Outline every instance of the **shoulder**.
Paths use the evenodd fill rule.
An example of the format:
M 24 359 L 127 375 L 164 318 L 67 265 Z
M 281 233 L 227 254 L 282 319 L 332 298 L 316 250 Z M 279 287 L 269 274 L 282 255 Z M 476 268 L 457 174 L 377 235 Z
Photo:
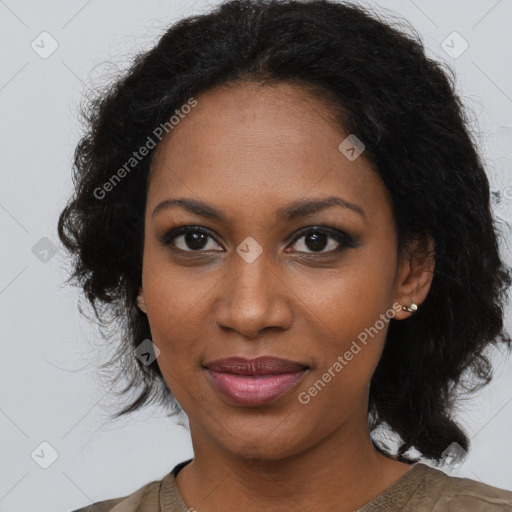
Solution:
M 499 512 L 512 511 L 512 491 L 495 487 L 473 479 L 453 476 L 433 467 L 428 467 L 423 484 L 418 491 L 426 493 L 425 499 L 432 498 L 432 512 L 463 510 L 469 512 L 473 511 L 484 512 Z
M 159 499 L 159 491 L 161 486 L 162 480 L 153 481 L 142 486 L 134 492 L 126 496 L 99 501 L 71 512 L 134 512 L 138 511 L 149 512 L 160 512 Z

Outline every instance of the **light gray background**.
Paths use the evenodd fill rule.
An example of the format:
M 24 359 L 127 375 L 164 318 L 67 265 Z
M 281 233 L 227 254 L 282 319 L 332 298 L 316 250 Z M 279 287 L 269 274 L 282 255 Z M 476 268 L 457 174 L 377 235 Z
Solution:
M 167 25 L 185 16 L 201 12 L 217 1 L 129 1 L 71 0 L 67 2 L 0 0 L 0 90 L 1 156 L 0 223 L 2 234 L 0 277 L 0 308 L 2 336 L 0 415 L 0 512 L 65 512 L 96 501 L 128 494 L 150 481 L 162 478 L 175 464 L 192 456 L 188 431 L 167 418 L 153 407 L 112 424 L 105 421 L 114 404 L 94 366 L 108 357 L 95 329 L 78 315 L 78 290 L 62 285 L 68 274 L 56 230 L 57 217 L 71 190 L 71 158 L 81 131 L 76 119 L 76 108 L 87 88 L 103 80 L 110 60 L 123 69 L 133 54 L 154 44 Z M 512 186 L 512 79 L 510 68 L 512 1 L 395 0 L 368 3 L 383 12 L 380 4 L 406 18 L 420 32 L 431 56 L 446 62 L 456 69 L 458 90 L 472 114 L 473 127 L 488 168 L 493 189 L 505 192 L 506 197 L 495 209 L 503 220 L 507 243 L 502 247 L 507 261 L 511 264 L 510 237 Z M 457 416 L 472 437 L 472 450 L 464 465 L 447 473 L 476 479 L 512 491 L 512 368 L 504 352 L 494 352 L 495 380 L 478 397 L 462 402 Z M 449 57 L 440 44 L 455 30 L 470 44 L 467 50 L 456 58 Z M 42 469 L 30 455 L 45 440 L 57 451 L 58 457 L 48 469 Z M 30 46 L 45 30 L 59 43 L 56 51 L 44 60 Z M 60 249 L 44 263 L 31 250 L 45 236 Z

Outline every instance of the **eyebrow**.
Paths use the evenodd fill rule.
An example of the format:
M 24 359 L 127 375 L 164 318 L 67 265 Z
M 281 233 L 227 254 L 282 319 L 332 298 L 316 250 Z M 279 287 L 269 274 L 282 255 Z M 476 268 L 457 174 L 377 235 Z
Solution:
M 285 207 L 282 207 L 277 210 L 277 217 L 286 221 L 290 221 L 300 217 L 309 215 L 333 206 L 339 206 L 355 212 L 366 219 L 364 210 L 360 206 L 335 196 L 320 199 L 298 200 L 293 202 Z M 176 198 L 174 199 L 167 199 L 159 203 L 154 209 L 152 215 L 153 218 L 160 212 L 173 206 L 179 206 L 189 212 L 203 217 L 220 221 L 226 221 L 226 216 L 222 211 L 202 201 L 188 198 Z

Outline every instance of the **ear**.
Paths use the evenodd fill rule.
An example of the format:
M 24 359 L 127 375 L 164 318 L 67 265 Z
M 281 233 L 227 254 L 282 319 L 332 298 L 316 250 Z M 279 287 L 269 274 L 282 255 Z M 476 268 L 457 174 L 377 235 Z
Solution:
M 137 298 L 137 304 L 140 310 L 141 310 L 145 313 L 147 313 L 146 308 L 144 296 L 142 286 L 141 288 L 140 286 L 139 291 Z
M 398 265 L 395 289 L 395 301 L 402 305 L 402 309 L 396 313 L 394 318 L 399 320 L 407 318 L 414 314 L 414 312 L 405 311 L 403 307 L 410 307 L 414 302 L 419 309 L 426 298 L 430 290 L 434 274 L 435 264 L 435 244 L 433 238 L 428 234 L 424 234 L 423 236 L 411 239 L 407 242 Z

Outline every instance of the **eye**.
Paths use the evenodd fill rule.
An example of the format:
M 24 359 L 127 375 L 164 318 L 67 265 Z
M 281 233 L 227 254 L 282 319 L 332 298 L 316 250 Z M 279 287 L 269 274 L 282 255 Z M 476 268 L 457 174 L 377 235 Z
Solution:
M 317 253 L 330 253 L 337 252 L 347 247 L 355 247 L 355 243 L 352 237 L 345 233 L 336 229 L 325 226 L 318 226 L 311 228 L 305 228 L 299 232 L 299 236 L 294 239 L 292 248 L 300 252 L 304 252 L 312 254 Z M 286 252 L 289 252 L 288 247 Z
M 180 250 L 187 252 L 194 252 L 216 250 L 214 247 L 216 245 L 220 247 L 219 244 L 211 243 L 209 248 L 208 240 L 214 240 L 211 234 L 206 230 L 197 226 L 185 226 L 185 227 L 173 229 L 164 234 L 162 238 L 162 243 L 167 246 L 173 246 Z
M 315 226 L 301 229 L 293 241 L 293 245 L 288 247 L 284 252 L 303 252 L 311 254 L 319 253 L 320 254 L 337 252 L 348 247 L 356 247 L 356 243 L 352 237 L 346 233 L 328 226 Z M 162 244 L 186 252 L 197 252 L 210 251 L 223 252 L 222 248 L 215 240 L 211 233 L 207 230 L 199 226 L 184 226 L 169 230 L 161 238 Z M 220 250 L 215 248 L 220 246 Z

